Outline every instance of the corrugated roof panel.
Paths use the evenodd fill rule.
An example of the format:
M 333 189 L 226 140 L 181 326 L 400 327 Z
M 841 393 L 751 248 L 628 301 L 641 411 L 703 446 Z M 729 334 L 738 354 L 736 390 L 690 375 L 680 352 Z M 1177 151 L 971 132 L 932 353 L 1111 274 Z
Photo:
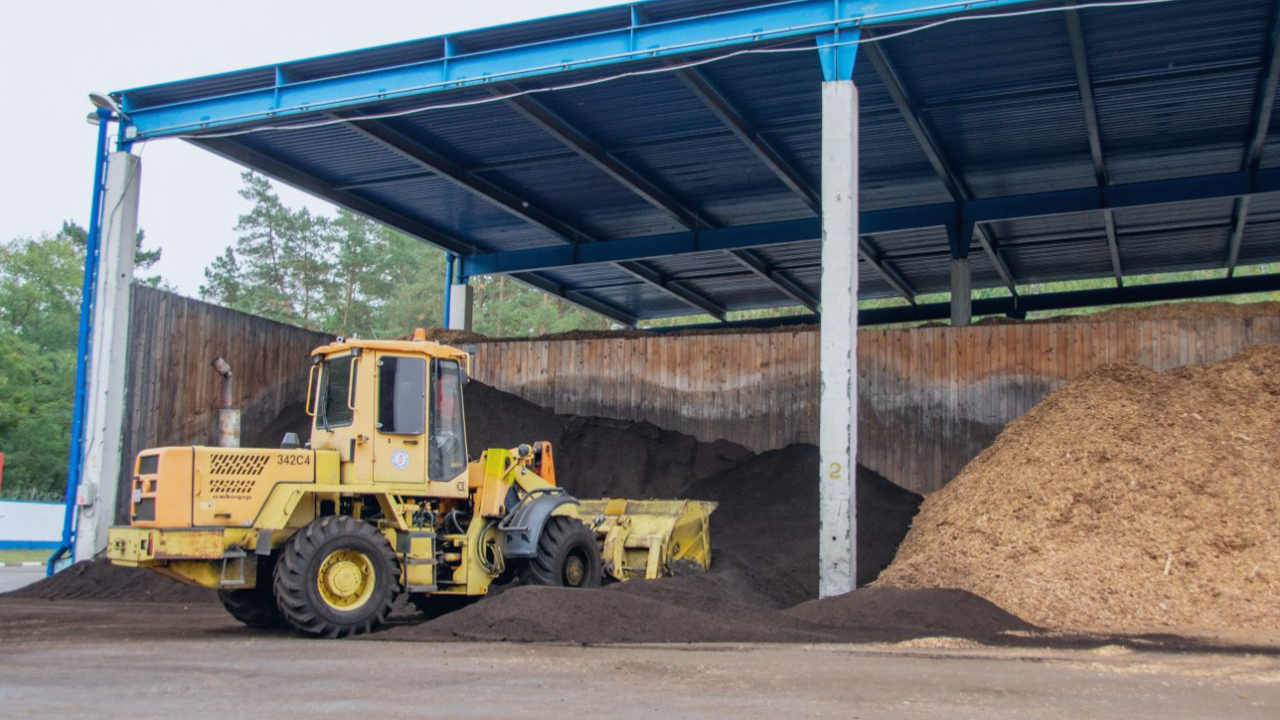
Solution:
M 821 244 L 818 240 L 813 242 L 795 243 L 757 248 L 752 250 L 770 265 L 783 270 L 793 269 L 799 266 L 813 266 L 821 261 Z
M 612 146 L 639 143 L 660 134 L 721 130 L 724 126 L 671 72 L 634 77 L 570 90 L 538 94 L 533 97 L 598 144 Z
M 776 175 L 735 137 L 712 137 L 674 142 L 624 153 L 621 157 L 645 176 L 662 178 L 665 186 L 694 207 L 706 206 L 717 199 L 732 196 L 754 196 L 785 195 L 791 192 Z M 806 209 L 791 217 L 812 217 L 812 212 Z M 727 222 L 732 216 L 722 217 L 722 222 Z
M 1157 5 L 1132 7 L 1118 10 L 1095 9 L 1081 13 L 1082 24 L 1089 53 L 1091 73 L 1097 83 L 1162 73 L 1174 69 L 1220 66 L 1255 61 L 1261 56 L 1267 36 L 1258 30 L 1268 23 L 1275 4 L 1267 0 L 1197 0 L 1193 2 L 1180 2 L 1167 6 Z
M 574 157 L 479 173 L 484 177 L 491 180 L 524 198 L 533 206 L 552 213 L 571 226 L 578 227 L 598 240 L 676 232 L 685 228 L 664 211 L 659 210 L 581 158 Z
M 434 37 L 388 45 L 355 52 L 320 57 L 288 63 L 286 67 L 286 80 L 297 81 L 351 74 L 392 66 L 408 65 L 441 58 L 444 54 L 444 42 L 442 38 Z
M 1118 230 L 1140 229 L 1146 226 L 1166 226 L 1174 224 L 1203 222 L 1207 220 L 1228 222 L 1233 212 L 1234 199 L 1214 199 L 1200 201 L 1123 209 L 1114 212 Z
M 1037 167 L 1045 177 L 1056 177 L 1059 170 L 1066 170 L 1066 177 L 1056 182 L 1040 182 L 1047 189 L 1066 189 L 1077 186 L 1063 183 L 1075 181 L 1073 170 L 1077 165 L 1090 163 L 1090 150 L 1078 93 L 1071 93 L 952 107 L 930 111 L 927 116 L 950 161 L 968 170 L 964 176 L 972 181 L 975 167 L 1000 167 L 1015 170 L 1021 167 Z M 989 183 L 995 193 L 1006 193 L 999 183 Z
M 336 186 L 419 172 L 422 168 L 391 151 L 379 146 L 342 124 L 309 129 L 289 131 L 274 131 L 245 135 L 235 138 L 235 142 L 303 171 L 307 174 Z
M 662 257 L 645 261 L 648 265 L 670 279 L 683 280 L 700 276 L 732 275 L 750 271 L 744 265 L 733 258 L 728 252 L 711 252 Z
M 944 227 L 930 227 L 890 233 L 878 233 L 866 236 L 869 241 L 884 254 L 892 258 L 896 255 L 904 253 L 916 253 L 935 251 L 946 251 L 950 244 Z
M 273 87 L 276 80 L 275 67 L 266 67 L 232 73 L 222 74 L 129 90 L 124 93 L 131 103 L 151 105 L 174 103 L 205 97 Z
M 380 121 L 405 134 L 418 140 L 454 161 L 466 165 L 498 162 L 513 157 L 519 158 L 541 153 L 564 152 L 566 148 L 545 132 L 526 121 L 517 113 L 502 103 L 487 103 L 468 107 L 428 111 Z
M 1101 236 L 1091 241 L 1065 243 L 1058 245 L 1041 245 L 1030 247 L 1006 247 L 1002 249 L 1002 255 L 1019 284 L 1039 283 L 1052 281 L 1107 277 L 1114 275 L 1106 239 Z
M 726 193 L 713 197 L 703 197 L 699 199 L 702 209 L 713 217 L 719 218 L 728 225 L 749 225 L 791 219 L 801 219 L 814 216 L 803 198 L 789 191 L 757 195 Z
M 1280 262 L 1280 221 L 1273 221 L 1266 222 L 1254 222 L 1247 224 L 1240 250 L 1239 264 L 1243 266 L 1248 264 Z
M 622 6 L 614 6 L 583 12 L 561 15 L 459 33 L 450 36 L 457 44 L 461 52 L 480 52 L 497 48 L 528 44 L 629 27 L 631 20 L 629 8 Z
M 1248 132 L 1258 74 L 1250 69 L 1219 76 L 1210 84 L 1191 78 L 1170 79 L 1119 88 L 1101 87 L 1095 91 L 1104 149 L 1123 148 L 1131 156 L 1142 151 L 1179 151 L 1235 143 L 1241 152 Z
M 637 281 L 631 284 L 605 288 L 593 289 L 584 293 L 588 297 L 593 298 L 619 308 L 631 314 L 646 318 L 663 317 L 693 314 L 697 312 L 687 303 L 655 286 Z
M 1225 222 L 1217 227 L 1178 230 L 1162 232 L 1157 234 L 1125 235 L 1120 243 L 1121 260 L 1127 274 L 1156 273 L 1216 267 L 1221 267 L 1225 261 L 1230 226 Z
M 1058 12 L 1010 19 L 995 19 L 974 23 L 959 23 L 882 42 L 879 46 L 900 74 L 909 95 L 924 106 L 952 98 L 1032 89 L 1075 83 L 1075 73 L 1063 18 Z
M 1244 152 L 1243 146 L 1239 143 L 1218 142 L 1193 148 L 1171 147 L 1156 151 L 1130 149 L 1123 146 L 1107 155 L 1107 166 L 1111 181 L 1115 184 L 1146 182 L 1183 177 L 1192 177 L 1239 172 Z
M 633 283 L 637 280 L 630 274 L 623 271 L 613 264 L 593 264 L 558 268 L 542 272 L 542 276 L 563 286 L 583 289 Z
M 813 40 L 807 40 L 796 46 L 804 51 L 745 55 L 728 62 L 711 63 L 698 69 L 753 127 L 791 121 L 798 117 L 821 118 L 821 97 L 811 89 L 823 82 L 821 66 L 816 55 L 812 50 Z
M 1019 238 L 1034 239 L 1038 240 L 1056 237 L 1069 237 L 1085 234 L 1101 234 L 1105 232 L 1103 215 L 1099 212 L 1091 212 L 1035 218 L 1030 218 L 1007 222 L 991 223 L 987 225 L 994 235 L 1003 241 L 1012 242 Z
M 562 241 L 544 230 L 520 220 L 489 202 L 438 178 L 376 187 L 364 188 L 354 192 L 364 198 L 383 204 L 399 213 L 420 219 L 468 242 L 473 242 L 487 250 L 499 248 L 511 250 L 560 245 Z
M 1199 0 L 1138 8 L 1081 10 L 1108 174 L 1114 184 L 1236 172 L 1242 167 L 1262 58 L 1276 10 L 1270 0 Z M 956 23 L 887 41 L 882 46 L 953 171 L 979 198 L 1096 186 L 1064 16 L 1057 12 L 1017 18 Z M 674 75 L 649 75 L 532 96 L 679 201 L 728 227 L 813 216 L 813 211 L 748 149 Z M 683 227 L 501 102 L 413 114 L 385 122 L 561 221 L 604 240 L 679 232 Z M 342 127 L 248 135 L 235 140 L 330 185 L 357 185 L 347 191 L 494 252 L 557 245 L 557 238 Z M 815 190 L 821 187 L 820 71 L 815 51 L 744 55 L 705 65 L 700 70 Z M 863 210 L 943 203 L 951 198 L 866 58 L 856 66 L 861 106 L 861 201 Z M 1233 202 L 1231 198 L 1115 211 L 1122 259 L 1127 274 L 1219 267 L 1225 262 Z M 1112 275 L 1100 211 L 996 223 L 989 227 L 1020 283 Z M 722 252 L 647 260 L 655 270 L 734 308 L 790 304 L 777 289 Z M 642 317 L 693 314 L 690 305 L 607 264 L 546 270 L 546 279 Z M 944 229 L 933 227 L 868 238 L 918 293 L 949 289 L 949 253 Z M 630 19 L 628 7 L 459 34 L 459 48 L 473 50 L 623 27 Z M 301 78 L 429 59 L 442 43 L 431 39 L 288 64 L 287 76 Z M 1280 258 L 1280 196 L 1256 196 L 1239 258 L 1246 263 Z M 267 68 L 142 90 L 156 101 L 272 85 L 275 70 Z M 755 250 L 763 259 L 816 293 L 821 277 L 817 241 Z M 639 5 L 640 15 L 657 20 L 762 4 L 752 0 L 659 0 Z M 527 89 L 612 76 L 615 65 L 491 87 Z M 970 256 L 975 288 L 1001 285 L 989 259 L 976 242 Z M 858 264 L 863 297 L 885 297 L 897 294 L 867 262 Z M 1263 158 L 1263 167 L 1280 167 L 1280 103 Z M 487 96 L 488 87 L 439 94 L 439 104 Z M 409 110 L 421 98 L 370 104 L 368 112 Z M 658 68 L 653 59 L 626 65 L 626 70 Z M 316 121 L 318 112 L 282 122 Z
M 729 310 L 736 310 L 792 304 L 794 302 L 774 286 L 753 273 L 745 272 L 737 275 L 709 277 L 698 280 L 683 280 L 681 284 Z

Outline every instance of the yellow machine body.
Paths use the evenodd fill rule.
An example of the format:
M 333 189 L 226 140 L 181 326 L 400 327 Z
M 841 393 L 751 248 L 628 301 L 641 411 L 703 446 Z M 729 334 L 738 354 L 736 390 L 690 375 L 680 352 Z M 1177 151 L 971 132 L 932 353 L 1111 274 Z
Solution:
M 541 516 L 572 516 L 587 526 L 596 541 L 604 574 L 620 581 L 707 569 L 711 561 L 707 519 L 715 504 L 692 501 L 634 500 L 576 501 L 556 487 L 553 454 L 550 443 L 485 450 L 475 462 L 466 459 L 461 390 L 470 362 L 465 352 L 426 340 L 420 332 L 412 341 L 343 340 L 315 349 L 307 399 L 308 413 L 315 417 L 309 448 L 265 449 L 206 447 L 170 447 L 145 450 L 135 459 L 129 525 L 110 529 L 107 555 L 114 564 L 151 569 L 192 584 L 223 590 L 251 589 L 272 581 L 258 576 L 300 530 L 329 516 L 350 516 L 372 525 L 394 551 L 400 587 L 411 594 L 480 596 L 505 572 L 518 510 L 541 501 L 555 506 Z M 330 591 L 341 594 L 344 579 L 354 566 L 335 555 Z

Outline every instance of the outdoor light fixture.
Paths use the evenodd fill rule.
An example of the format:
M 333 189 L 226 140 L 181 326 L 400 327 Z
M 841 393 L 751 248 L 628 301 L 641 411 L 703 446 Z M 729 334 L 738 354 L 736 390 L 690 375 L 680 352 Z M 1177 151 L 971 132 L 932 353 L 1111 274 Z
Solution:
M 98 92 L 90 92 L 89 99 L 95 107 L 107 110 L 122 118 L 127 119 L 127 116 L 116 101 L 107 94 Z

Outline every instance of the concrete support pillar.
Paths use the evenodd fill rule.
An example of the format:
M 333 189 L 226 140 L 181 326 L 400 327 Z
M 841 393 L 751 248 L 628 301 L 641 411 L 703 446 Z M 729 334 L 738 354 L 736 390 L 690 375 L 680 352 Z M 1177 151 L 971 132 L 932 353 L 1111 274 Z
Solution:
M 468 284 L 451 284 L 448 289 L 449 295 L 447 329 L 471 331 L 472 327 L 474 298 L 474 289 Z
M 92 342 L 87 374 L 88 391 L 84 429 L 83 469 L 77 494 L 78 525 L 74 557 L 77 561 L 89 559 L 106 548 L 108 528 L 116 521 L 118 482 L 122 460 L 121 447 L 125 405 L 126 375 L 131 289 L 135 259 L 140 181 L 140 159 L 128 153 L 118 152 L 109 156 L 102 207 L 102 224 L 98 271 L 94 291 Z
M 952 258 L 950 262 L 951 314 L 951 325 L 956 326 L 966 326 L 970 324 L 972 319 L 972 283 L 970 262 L 967 256 L 963 258 Z
M 821 298 L 820 511 L 820 596 L 825 597 L 853 591 L 856 578 L 856 558 L 857 340 L 859 181 L 858 144 L 859 140 L 858 91 L 851 79 L 824 82 L 822 88 L 822 226 L 823 230 Z

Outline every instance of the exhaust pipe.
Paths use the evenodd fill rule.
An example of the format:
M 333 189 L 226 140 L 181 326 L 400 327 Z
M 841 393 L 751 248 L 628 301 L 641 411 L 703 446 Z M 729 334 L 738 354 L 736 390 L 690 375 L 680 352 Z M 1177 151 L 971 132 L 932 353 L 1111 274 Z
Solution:
M 238 408 L 234 407 L 233 380 L 232 368 L 222 356 L 213 359 L 211 363 L 214 368 L 223 378 L 223 392 L 222 407 L 219 411 L 218 426 L 218 446 L 223 447 L 234 448 L 240 446 L 241 412 Z

